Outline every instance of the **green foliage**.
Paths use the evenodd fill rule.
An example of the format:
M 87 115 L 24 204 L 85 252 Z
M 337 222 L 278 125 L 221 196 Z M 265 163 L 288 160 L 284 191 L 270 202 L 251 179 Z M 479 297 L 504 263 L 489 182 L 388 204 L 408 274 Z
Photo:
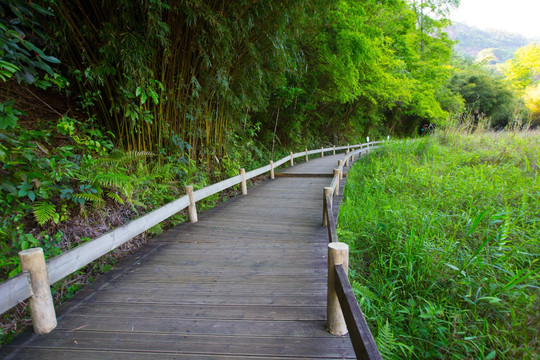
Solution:
M 508 60 L 502 67 L 503 71 L 515 90 L 520 94 L 525 103 L 530 113 L 530 117 L 529 122 L 532 126 L 536 126 L 540 125 L 540 45 L 536 43 L 532 43 L 517 50 L 513 59 Z
M 460 94 L 464 101 L 467 112 L 471 114 L 477 119 L 483 117 L 490 118 L 492 126 L 496 129 L 500 129 L 504 128 L 516 118 L 522 118 L 526 116 L 526 110 L 523 103 L 517 96 L 508 83 L 500 76 L 491 72 L 481 65 L 467 64 L 460 69 L 456 69 L 455 73 L 450 80 L 450 85 L 454 91 Z
M 0 130 L 12 129 L 16 127 L 17 122 L 19 116 L 23 115 L 23 113 L 17 109 L 13 108 L 14 100 L 9 100 L 4 103 L 0 103 Z M 2 156 L 2 153 L 0 153 L 0 156 Z
M 44 41 L 44 36 L 39 29 L 40 25 L 36 18 L 40 15 L 45 16 L 52 16 L 53 14 L 46 8 L 41 6 L 37 3 L 13 0 L 1 0 L 0 5 L 0 78 L 4 81 L 14 74 L 17 78 L 19 82 L 24 81 L 28 83 L 34 83 L 38 70 L 43 70 L 50 76 L 54 77 L 55 73 L 49 64 L 59 64 L 60 62 L 57 58 L 45 54 L 45 52 L 28 39 L 32 39 L 40 41 Z
M 539 204 L 538 169 L 539 133 L 490 133 L 466 135 L 449 130 L 421 140 L 405 140 L 392 143 L 362 159 L 349 173 L 339 218 L 340 240 L 350 244 L 351 274 L 360 303 L 372 330 L 387 358 L 414 358 L 483 359 L 534 358 L 539 351 L 538 336 L 538 314 L 540 277 L 538 212 Z
M 221 156 L 231 134 L 237 134 L 249 127 L 246 121 L 247 113 L 264 109 L 272 90 L 283 84 L 284 74 L 297 65 L 293 62 L 302 55 L 293 53 L 295 30 L 292 22 L 305 16 L 303 9 L 311 2 L 300 0 L 277 4 L 212 1 L 208 2 L 176 0 L 172 2 L 150 1 L 143 5 L 125 0 L 96 5 L 87 1 L 59 1 L 53 7 L 58 17 L 49 30 L 64 53 L 63 61 L 68 65 L 77 84 L 83 110 L 91 114 L 95 113 L 99 123 L 114 134 L 126 150 L 155 151 L 173 147 L 175 135 L 191 146 L 186 152 L 190 158 L 209 160 Z
M 328 2 L 300 28 L 304 29 L 299 40 L 305 57 L 306 73 L 291 73 L 287 78 L 288 84 L 273 95 L 270 104 L 271 115 L 256 117 L 264 129 L 275 129 L 273 136 L 261 134 L 260 138 L 267 142 L 276 140 L 280 145 L 290 143 L 304 147 L 312 147 L 324 137 L 329 143 L 372 136 L 386 136 L 389 132 L 400 134 L 412 134 L 420 121 L 443 122 L 449 111 L 459 111 L 461 107 L 460 97 L 444 86 L 450 77 L 452 69 L 448 66 L 452 43 L 441 30 L 445 22 L 430 19 L 424 14 L 425 26 L 424 33 L 419 33 L 416 24 L 418 19 L 412 5 L 404 2 L 350 1 Z
M 2 253 L 0 260 L 0 279 L 15 275 L 18 271 L 17 252 L 31 246 L 43 246 L 47 256 L 55 255 L 71 246 L 74 234 L 66 234 L 60 243 L 55 235 L 62 224 L 73 220 L 79 214 L 86 215 L 95 208 L 94 213 L 114 203 L 134 207 L 133 216 L 138 213 L 139 206 L 154 208 L 175 199 L 183 188 L 175 183 L 180 179 L 207 182 L 204 174 L 197 171 L 196 166 L 180 156 L 151 160 L 156 156 L 148 152 L 124 152 L 112 149 L 111 141 L 87 122 L 81 122 L 64 116 L 55 124 L 51 124 L 42 129 L 28 130 L 16 125 L 13 132 L 0 132 L 0 143 L 2 166 L 0 170 L 0 246 Z M 60 146 L 55 143 L 58 137 L 64 138 Z
M 124 0 L 95 6 L 93 1 L 59 1 L 50 5 L 57 17 L 47 29 L 70 72 L 81 109 L 116 136 L 116 140 L 125 150 L 150 151 L 157 153 L 177 150 L 178 138 L 190 148 L 180 149 L 188 157 L 202 163 L 209 163 L 227 153 L 241 152 L 247 145 L 237 146 L 238 140 L 250 143 L 256 150 L 273 152 L 274 147 L 302 147 L 349 140 L 388 133 L 412 134 L 421 120 L 442 121 L 454 107 L 458 98 L 453 92 L 439 92 L 450 75 L 448 65 L 452 43 L 442 31 L 451 1 L 436 2 L 320 1 L 297 0 L 278 4 L 212 1 L 208 2 L 176 0 L 172 2 L 151 1 L 141 5 Z
M 515 52 L 514 57 L 506 62 L 503 67 L 503 71 L 516 90 L 520 91 L 524 91 L 527 87 L 532 85 L 540 80 L 540 44 L 533 43 L 520 48 Z
M 47 221 L 52 220 L 53 220 L 55 214 L 57 214 L 55 206 L 45 201 L 39 201 L 41 202 L 37 202 L 34 206 L 34 214 L 36 221 L 40 224 L 38 225 L 43 226 Z

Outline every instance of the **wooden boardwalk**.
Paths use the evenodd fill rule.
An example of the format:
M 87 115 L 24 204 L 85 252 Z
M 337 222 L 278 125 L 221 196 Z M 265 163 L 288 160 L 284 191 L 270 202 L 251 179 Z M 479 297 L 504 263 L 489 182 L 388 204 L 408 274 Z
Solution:
M 58 326 L 51 334 L 41 336 L 25 333 L 0 349 L 0 359 L 128 359 L 132 360 L 145 359 L 355 359 L 349 337 L 334 337 L 325 331 L 328 230 L 321 226 L 323 187 L 328 186 L 330 179 L 322 177 L 280 177 L 252 187 L 246 196 L 240 195 L 200 215 L 198 224 L 184 223 L 162 234 L 85 289 L 58 309 Z M 281 171 L 305 174 L 331 174 L 339 156 L 326 156 Z

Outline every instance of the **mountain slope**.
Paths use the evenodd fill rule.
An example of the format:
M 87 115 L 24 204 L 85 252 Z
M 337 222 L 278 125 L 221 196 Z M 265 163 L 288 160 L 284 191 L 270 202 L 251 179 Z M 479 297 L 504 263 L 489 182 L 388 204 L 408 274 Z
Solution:
M 456 22 L 446 29 L 451 39 L 458 43 L 453 47 L 457 54 L 467 57 L 471 57 L 480 60 L 487 60 L 491 63 L 500 63 L 510 59 L 518 48 L 526 45 L 534 41 L 533 39 L 528 39 L 521 35 L 495 30 L 484 30 L 466 25 L 466 24 Z

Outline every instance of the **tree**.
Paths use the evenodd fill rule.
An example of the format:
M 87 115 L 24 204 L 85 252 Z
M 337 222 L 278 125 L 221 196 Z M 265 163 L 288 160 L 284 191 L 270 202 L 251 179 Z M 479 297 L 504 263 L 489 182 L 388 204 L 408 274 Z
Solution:
M 503 66 L 502 69 L 514 88 L 521 96 L 525 102 L 525 104 L 530 113 L 530 123 L 534 126 L 540 125 L 540 44 L 533 43 L 526 46 L 519 48 L 514 55 L 513 59 L 508 60 Z
M 521 92 L 525 90 L 527 87 L 536 83 L 540 80 L 540 44 L 536 43 L 533 43 L 520 48 L 515 52 L 514 57 L 506 62 L 502 68 L 504 73 L 510 81 L 515 89 Z
M 491 72 L 479 64 L 469 64 L 468 66 L 458 69 L 451 79 L 450 83 L 455 92 L 459 93 L 464 100 L 467 112 L 471 114 L 476 121 L 481 117 L 485 117 L 490 118 L 492 127 L 499 129 L 506 127 L 513 117 L 520 114 L 523 110 L 523 104 L 517 95 L 506 80 L 501 76 Z

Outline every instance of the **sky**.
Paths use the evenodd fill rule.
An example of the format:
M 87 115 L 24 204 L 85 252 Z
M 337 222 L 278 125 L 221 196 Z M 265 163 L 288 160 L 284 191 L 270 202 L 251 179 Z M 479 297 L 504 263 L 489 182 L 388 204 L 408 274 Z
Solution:
M 459 8 L 451 11 L 450 17 L 452 21 L 460 22 L 483 29 L 495 29 L 513 33 L 517 33 L 529 38 L 540 39 L 540 0 L 462 0 Z

